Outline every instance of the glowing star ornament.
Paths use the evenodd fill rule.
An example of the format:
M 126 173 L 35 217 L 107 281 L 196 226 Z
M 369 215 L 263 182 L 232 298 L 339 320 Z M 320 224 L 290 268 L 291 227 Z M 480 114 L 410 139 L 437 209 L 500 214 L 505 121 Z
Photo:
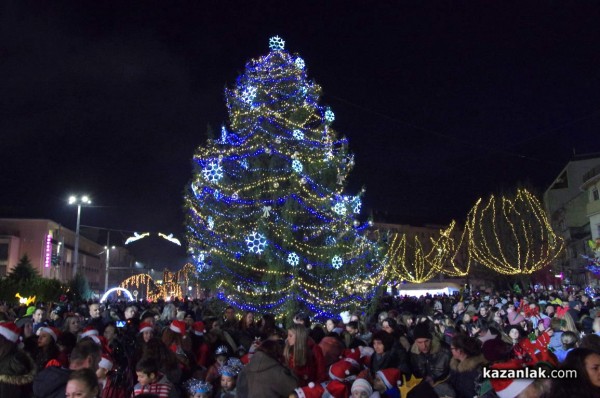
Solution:
M 222 179 L 224 174 L 223 173 L 223 168 L 219 163 L 215 161 L 211 161 L 202 171 L 203 176 L 206 180 L 210 182 L 215 183 Z
M 298 160 L 293 160 L 292 164 L 292 168 L 295 172 L 300 173 L 303 171 L 303 167 L 302 163 Z
M 345 215 L 347 211 L 346 206 L 342 203 L 336 203 L 335 206 L 332 207 L 332 210 L 337 214 L 341 216 L 343 216 Z
M 332 258 L 332 262 L 331 263 L 333 268 L 337 270 L 338 269 L 340 269 L 343 263 L 342 258 L 339 256 L 337 255 Z
M 292 252 L 288 254 L 287 262 L 291 265 L 293 266 L 297 266 L 299 263 L 299 256 L 294 252 Z
M 297 69 L 302 70 L 305 68 L 305 62 L 302 58 L 298 57 L 294 62 Z
M 249 252 L 252 253 L 259 254 L 263 253 L 267 245 L 266 237 L 262 234 L 256 231 L 254 231 L 249 235 L 245 239 Z
M 324 116 L 327 123 L 331 123 L 335 120 L 335 116 L 334 112 L 329 109 L 327 109 Z
M 280 37 L 278 36 L 274 36 L 269 39 L 269 46 L 270 50 L 275 51 L 279 51 L 283 50 L 285 45 L 285 41 Z
M 297 140 L 303 140 L 304 138 L 304 133 L 300 130 L 297 129 L 293 131 L 293 137 Z
M 247 104 L 252 104 L 256 96 L 257 89 L 254 87 L 249 86 L 249 87 L 244 88 L 240 94 L 242 101 L 246 103 Z

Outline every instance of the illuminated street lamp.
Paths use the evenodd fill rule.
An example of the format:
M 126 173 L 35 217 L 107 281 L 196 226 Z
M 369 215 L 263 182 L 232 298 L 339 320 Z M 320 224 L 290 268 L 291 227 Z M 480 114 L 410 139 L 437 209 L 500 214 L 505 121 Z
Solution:
M 73 266 L 73 270 L 72 275 L 73 277 L 77 274 L 79 257 L 79 245 L 80 227 L 80 223 L 81 207 L 92 203 L 89 196 L 85 195 L 78 197 L 73 195 L 69 197 L 68 203 L 71 205 L 77 205 L 77 216 L 76 231 L 74 253 Z
M 114 245 L 110 247 L 106 246 L 104 248 L 105 250 L 99 254 L 106 253 L 105 276 L 105 281 L 104 292 L 108 291 L 109 270 L 110 258 L 110 252 L 111 250 L 116 248 Z

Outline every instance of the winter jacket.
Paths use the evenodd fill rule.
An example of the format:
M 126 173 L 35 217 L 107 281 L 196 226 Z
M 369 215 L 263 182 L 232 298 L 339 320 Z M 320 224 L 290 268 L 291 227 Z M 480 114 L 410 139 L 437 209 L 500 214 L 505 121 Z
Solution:
M 488 362 L 481 353 L 480 355 L 466 358 L 462 361 L 452 358 L 450 362 L 450 375 L 448 380 L 450 384 L 456 392 L 456 398 L 472 398 L 480 394 L 480 387 L 482 383 L 482 368 Z
M 308 353 L 306 365 L 300 367 L 294 366 L 294 360 L 293 355 L 290 355 L 288 363 L 289 367 L 298 379 L 300 388 L 306 386 L 311 382 L 320 383 L 327 380 L 328 376 L 325 364 L 323 353 L 320 347 L 311 339 L 308 340 Z
M 13 398 L 30 397 L 32 394 L 32 385 L 36 371 L 36 366 L 32 359 L 23 351 L 15 347 L 14 351 L 10 352 L 0 360 L 0 397 L 9 397 Z
M 252 357 L 249 363 L 246 365 L 238 376 L 237 383 L 237 398 L 249 398 L 253 397 L 270 398 L 287 398 L 294 389 L 298 387 L 298 381 L 289 369 L 284 366 L 275 359 L 263 352 L 257 351 Z
M 36 375 L 33 382 L 33 389 L 34 397 L 39 398 L 64 398 L 65 394 L 66 386 L 69 376 L 72 371 L 68 369 L 59 367 L 48 367 Z
M 180 396 L 180 395 L 173 385 L 167 378 L 167 377 L 159 373 L 158 377 L 159 377 L 158 381 L 150 384 L 144 385 L 138 383 L 134 386 L 134 390 L 132 396 L 133 397 L 146 393 L 149 394 L 154 394 L 161 398 L 176 398 Z
M 449 364 L 451 356 L 450 350 L 436 339 L 432 339 L 430 351 L 426 354 L 420 352 L 415 342 L 411 348 L 410 357 L 410 361 L 413 374 L 414 375 L 420 378 L 429 377 L 435 382 L 443 380 L 449 375 Z

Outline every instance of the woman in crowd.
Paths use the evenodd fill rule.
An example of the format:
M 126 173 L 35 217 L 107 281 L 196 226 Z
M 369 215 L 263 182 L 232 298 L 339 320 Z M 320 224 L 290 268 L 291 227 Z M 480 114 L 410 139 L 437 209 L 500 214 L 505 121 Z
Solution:
M 565 378 L 553 380 L 553 383 L 549 398 L 595 398 L 600 397 L 600 354 L 591 350 L 583 348 L 576 348 L 567 355 L 565 362 L 561 365 L 561 369 L 577 370 L 577 378 Z
M 295 324 L 289 328 L 284 351 L 284 357 L 287 365 L 299 380 L 299 386 L 306 386 L 310 382 L 321 383 L 327 379 L 327 375 L 324 363 L 323 354 L 321 348 L 308 338 L 308 331 L 303 325 Z
M 254 318 L 254 313 L 251 311 L 247 311 L 242 318 L 239 323 L 239 327 L 238 340 L 239 344 L 244 348 L 245 352 L 248 352 L 252 344 L 260 334 L 256 326 Z
M 63 331 L 69 332 L 77 336 L 80 334 L 81 330 L 82 330 L 80 317 L 76 315 L 71 315 L 66 318 L 64 322 Z
M 487 362 L 481 351 L 481 342 L 476 338 L 467 336 L 463 334 L 458 334 L 452 338 L 451 345 L 452 358 L 450 362 L 450 371 L 449 382 L 456 393 L 456 398 L 471 398 L 480 395 L 480 388 L 483 381 L 482 377 L 483 367 Z
M 38 349 L 35 356 L 35 360 L 38 371 L 42 370 L 50 363 L 54 366 L 54 360 L 58 360 L 60 352 L 58 345 L 56 344 L 57 340 L 60 335 L 60 331 L 53 327 L 41 327 L 38 331 Z M 59 366 L 59 363 L 55 364 Z
M 32 359 L 23 351 L 17 345 L 20 332 L 19 328 L 12 322 L 2 322 L 0 325 L 0 397 L 21 398 L 31 397 L 33 380 L 36 373 L 36 366 Z

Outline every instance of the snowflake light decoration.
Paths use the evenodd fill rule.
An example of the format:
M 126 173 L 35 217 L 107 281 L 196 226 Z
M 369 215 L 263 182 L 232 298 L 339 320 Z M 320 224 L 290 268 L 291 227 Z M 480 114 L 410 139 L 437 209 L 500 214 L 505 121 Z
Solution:
M 203 177 L 208 181 L 214 183 L 218 182 L 223 176 L 223 169 L 219 162 L 215 161 L 211 161 L 202 171 Z
M 282 38 L 278 36 L 274 36 L 269 39 L 269 46 L 270 50 L 275 51 L 280 51 L 284 49 L 285 42 Z
M 343 263 L 343 262 L 340 256 L 336 255 L 337 256 L 334 256 L 331 263 L 333 268 L 336 269 L 340 269 Z
M 202 272 L 205 268 L 206 270 L 207 265 L 205 261 L 206 259 L 206 253 L 202 251 L 201 251 L 197 254 L 196 259 L 196 268 L 197 272 Z
M 355 197 L 355 198 L 352 205 L 352 209 L 355 214 L 359 214 L 361 209 L 362 204 L 360 199 L 359 197 Z
M 297 140 L 303 140 L 304 138 L 304 133 L 300 130 L 297 129 L 293 131 L 293 137 Z
M 325 244 L 328 246 L 334 246 L 337 242 L 336 238 L 332 236 L 328 236 L 325 241 Z
M 249 168 L 249 163 L 247 159 L 243 159 L 240 163 L 241 167 L 246 170 Z
M 219 190 L 215 190 L 213 194 L 215 198 L 217 201 L 221 199 L 222 197 L 222 195 Z
M 306 96 L 308 89 L 306 86 L 302 86 L 300 89 L 300 95 L 304 97 L 305 96 Z
M 302 58 L 298 57 L 295 61 L 295 65 L 297 69 L 301 70 L 305 68 L 305 62 Z
M 207 221 L 207 225 L 209 230 L 212 230 L 214 227 L 214 220 L 212 216 L 208 216 Z
M 336 203 L 335 206 L 332 207 L 332 210 L 337 214 L 341 216 L 343 216 L 345 215 L 347 211 L 346 206 L 342 203 Z
M 292 252 L 288 254 L 287 262 L 291 265 L 293 266 L 297 266 L 299 263 L 299 256 L 294 252 Z
M 331 123 L 335 120 L 335 116 L 334 112 L 329 109 L 327 109 L 324 116 L 326 121 L 326 122 Z
M 266 237 L 262 234 L 254 230 L 250 235 L 247 236 L 245 240 L 250 253 L 261 254 L 265 249 L 267 245 Z
M 292 167 L 295 172 L 300 173 L 303 171 L 303 167 L 302 163 L 298 160 L 293 160 L 292 163 Z
M 252 104 L 256 95 L 257 90 L 256 87 L 249 86 L 244 88 L 240 94 L 242 101 L 248 104 Z

